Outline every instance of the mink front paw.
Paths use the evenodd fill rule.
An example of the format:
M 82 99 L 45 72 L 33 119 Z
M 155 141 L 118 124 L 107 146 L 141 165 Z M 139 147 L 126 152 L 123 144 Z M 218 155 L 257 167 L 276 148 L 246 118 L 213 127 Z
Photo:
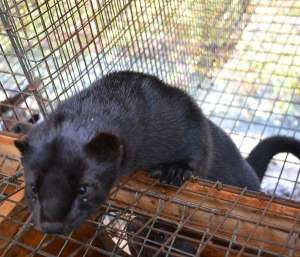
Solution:
M 193 174 L 191 169 L 186 164 L 182 163 L 174 163 L 170 164 L 162 164 L 150 169 L 150 175 L 151 177 L 159 179 L 161 183 L 173 185 L 177 186 L 181 186 L 185 181 L 191 179 Z

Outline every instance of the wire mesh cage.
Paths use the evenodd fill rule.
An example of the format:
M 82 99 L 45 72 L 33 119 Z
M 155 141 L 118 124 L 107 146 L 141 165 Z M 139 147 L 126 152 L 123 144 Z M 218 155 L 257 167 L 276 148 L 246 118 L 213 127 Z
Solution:
M 153 74 L 174 86 L 184 89 L 197 101 L 206 115 L 229 134 L 245 157 L 259 141 L 267 136 L 279 134 L 300 138 L 299 120 L 300 108 L 300 2 L 296 0 L 166 0 L 70 0 L 34 1 L 0 0 L 0 97 L 1 129 L 2 133 L 15 131 L 17 124 L 32 122 L 46 117 L 59 102 L 87 87 L 97 78 L 111 71 L 128 69 Z M 41 233 L 33 227 L 30 215 L 23 199 L 24 182 L 22 168 L 6 135 L 1 138 L 1 160 L 0 251 L 3 256 L 300 256 L 299 230 L 300 196 L 299 160 L 289 154 L 280 154 L 274 158 L 262 182 L 262 189 L 268 195 L 250 193 L 245 190 L 222 186 L 218 183 L 203 181 L 188 182 L 178 189 L 160 185 L 155 181 L 140 175 L 122 181 L 112 190 L 109 201 L 101 206 L 99 212 L 89 219 L 77 230 L 66 236 L 52 236 Z

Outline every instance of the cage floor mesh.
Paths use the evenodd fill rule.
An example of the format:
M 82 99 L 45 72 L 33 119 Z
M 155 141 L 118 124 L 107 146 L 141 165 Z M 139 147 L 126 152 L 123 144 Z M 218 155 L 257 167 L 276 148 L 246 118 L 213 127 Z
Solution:
M 99 208 L 98 212 L 86 221 L 79 228 L 67 235 L 50 235 L 44 234 L 37 230 L 31 222 L 31 217 L 23 200 L 18 194 L 22 194 L 23 180 L 22 174 L 17 161 L 9 156 L 2 156 L 1 170 L 5 169 L 6 173 L 2 174 L 1 205 L 13 205 L 10 212 L 0 214 L 0 256 L 168 256 L 219 256 L 276 256 L 280 253 L 284 256 L 300 256 L 299 226 L 300 206 L 290 201 L 284 201 L 260 194 L 251 194 L 242 189 L 234 188 L 223 188 L 221 184 L 202 181 L 188 182 L 180 188 L 165 186 L 143 174 L 136 174 L 121 181 L 111 192 L 108 202 Z M 7 176 L 7 170 L 15 171 L 16 175 L 12 181 L 11 176 Z

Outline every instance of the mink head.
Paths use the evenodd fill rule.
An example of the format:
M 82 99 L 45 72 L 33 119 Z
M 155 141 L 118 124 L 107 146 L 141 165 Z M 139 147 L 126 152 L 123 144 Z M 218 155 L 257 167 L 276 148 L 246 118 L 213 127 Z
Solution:
M 20 140 L 15 141 L 16 146 L 22 154 L 22 164 L 24 168 L 25 184 L 25 193 L 28 205 L 33 214 L 33 219 L 39 229 L 48 233 L 68 233 L 73 229 L 77 227 L 105 201 L 112 186 L 117 176 L 121 163 L 123 152 L 123 148 L 118 137 L 110 133 L 104 133 L 100 132 L 96 134 L 91 138 L 88 137 L 84 140 L 69 135 L 65 136 L 57 134 L 53 136 L 51 133 L 41 132 L 41 126 L 37 126 L 31 130 L 28 136 Z

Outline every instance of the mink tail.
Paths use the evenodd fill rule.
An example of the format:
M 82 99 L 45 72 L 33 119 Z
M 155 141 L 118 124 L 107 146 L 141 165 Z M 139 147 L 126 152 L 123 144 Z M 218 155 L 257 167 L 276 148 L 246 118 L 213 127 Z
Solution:
M 272 157 L 279 153 L 288 152 L 286 153 L 291 153 L 300 159 L 300 141 L 296 139 L 290 137 L 282 136 L 274 136 L 265 139 L 258 143 L 258 145 L 254 148 L 246 159 L 250 165 L 254 168 L 261 182 L 262 180 L 267 168 L 270 161 L 271 161 Z

